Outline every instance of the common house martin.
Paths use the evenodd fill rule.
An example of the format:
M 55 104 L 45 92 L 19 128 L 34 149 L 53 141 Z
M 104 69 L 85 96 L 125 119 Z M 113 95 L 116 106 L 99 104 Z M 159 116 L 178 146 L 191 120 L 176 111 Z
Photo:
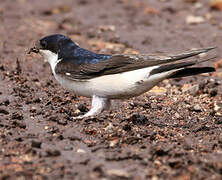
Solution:
M 114 55 L 102 54 L 98 54 L 82 48 L 72 41 L 69 37 L 58 34 L 54 34 L 45 37 L 39 40 L 34 47 L 30 49 L 30 52 L 40 53 L 49 63 L 54 76 L 59 83 L 66 89 L 73 92 L 78 95 L 92 98 L 91 110 L 84 115 L 76 117 L 74 118 L 83 118 L 97 115 L 104 111 L 109 109 L 111 104 L 111 100 L 116 99 L 123 99 L 137 96 L 146 92 L 163 80 L 169 78 L 175 78 L 188 76 L 203 73 L 214 72 L 216 68 L 210 67 L 190 67 L 196 64 L 203 62 L 203 60 L 193 60 L 182 62 L 176 62 L 183 59 L 198 55 L 198 54 L 205 53 L 215 48 L 213 47 L 193 50 L 179 54 L 173 55 L 160 55 L 138 54 L 120 54 Z

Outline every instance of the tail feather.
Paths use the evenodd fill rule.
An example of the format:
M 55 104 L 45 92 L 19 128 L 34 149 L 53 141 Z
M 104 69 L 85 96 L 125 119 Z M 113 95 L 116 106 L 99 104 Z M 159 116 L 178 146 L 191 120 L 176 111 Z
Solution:
M 150 76 L 152 75 L 161 73 L 169 71 L 178 69 L 183 68 L 194 65 L 196 63 L 192 61 L 190 62 L 185 62 L 173 64 L 169 64 L 160 66 L 158 68 L 154 69 L 150 72 Z
M 184 72 L 185 74 L 189 72 L 189 74 L 193 73 L 193 75 L 201 73 L 202 70 L 203 72 L 202 73 L 206 73 L 207 69 L 210 73 L 211 72 L 216 70 L 212 67 L 206 67 L 200 68 L 202 67 L 194 68 L 185 68 L 194 65 L 211 60 L 216 58 L 217 57 L 212 57 L 214 58 L 211 58 L 199 61 L 196 60 L 187 62 L 176 63 L 172 64 L 162 65 L 154 69 L 150 72 L 150 76 L 156 74 L 162 73 L 164 72 L 168 72 L 172 71 L 172 76 L 170 74 L 170 78 L 171 77 L 176 74 L 178 73 L 181 77 Z M 191 69 L 195 70 L 199 70 L 200 72 L 198 73 L 194 72 L 190 72 Z
M 198 49 L 186 52 L 178 55 L 174 55 L 170 56 L 172 61 L 175 60 L 179 60 L 187 58 L 198 55 L 198 54 L 205 53 L 211 50 L 217 48 L 215 47 L 207 47 L 209 48 Z
M 178 70 L 178 71 L 174 73 L 169 77 L 167 78 L 175 78 L 184 77 L 188 76 L 195 75 L 203 73 L 215 72 L 215 68 L 211 67 L 195 67 L 191 68 L 187 68 L 180 70 Z

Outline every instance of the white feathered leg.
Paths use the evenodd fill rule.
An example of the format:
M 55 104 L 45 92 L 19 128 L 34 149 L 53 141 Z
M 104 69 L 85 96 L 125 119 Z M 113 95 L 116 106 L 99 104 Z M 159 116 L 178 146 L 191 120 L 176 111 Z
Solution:
M 91 108 L 90 111 L 89 111 L 84 115 L 76 117 L 73 118 L 76 119 L 80 119 L 88 117 L 95 116 L 99 114 L 105 110 L 109 110 L 109 109 L 111 105 L 110 99 L 108 99 L 106 98 L 93 95 L 92 100 Z

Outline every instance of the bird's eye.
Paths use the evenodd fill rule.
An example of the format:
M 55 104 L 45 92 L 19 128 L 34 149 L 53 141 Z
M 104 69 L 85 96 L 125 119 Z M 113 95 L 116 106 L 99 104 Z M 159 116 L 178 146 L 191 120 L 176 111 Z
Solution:
M 44 49 L 45 48 L 47 47 L 47 42 L 45 41 L 41 41 L 41 45 Z

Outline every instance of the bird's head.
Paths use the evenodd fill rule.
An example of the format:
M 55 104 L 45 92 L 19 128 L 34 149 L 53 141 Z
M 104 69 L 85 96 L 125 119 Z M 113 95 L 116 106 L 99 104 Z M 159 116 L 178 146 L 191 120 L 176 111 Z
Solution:
M 29 53 L 33 52 L 35 53 L 39 53 L 47 60 L 51 59 L 54 56 L 59 56 L 59 54 L 63 54 L 63 53 L 68 51 L 73 48 L 78 47 L 70 38 L 64 35 L 58 34 L 55 34 L 51 35 L 44 37 L 38 41 L 36 43 L 34 47 L 30 49 Z

